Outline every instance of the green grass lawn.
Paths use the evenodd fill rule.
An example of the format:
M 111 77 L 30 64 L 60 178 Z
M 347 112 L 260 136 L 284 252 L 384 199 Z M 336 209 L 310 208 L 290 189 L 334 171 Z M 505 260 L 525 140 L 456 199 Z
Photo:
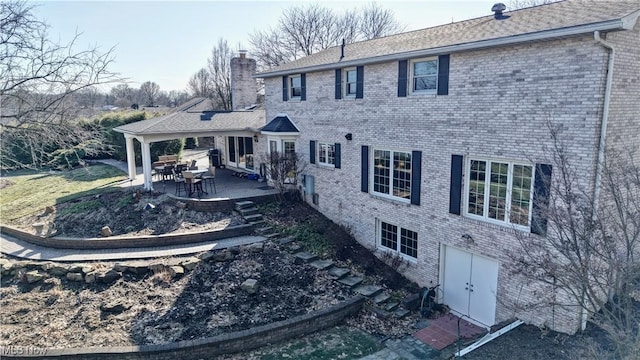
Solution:
M 89 167 L 53 173 L 26 171 L 9 172 L 5 174 L 3 179 L 11 182 L 13 184 L 0 189 L 0 220 L 4 223 L 9 223 L 14 220 L 33 213 L 42 212 L 46 206 L 62 203 L 83 196 L 109 191 L 117 190 L 116 183 L 127 178 L 123 172 L 111 166 L 105 165 L 95 165 Z

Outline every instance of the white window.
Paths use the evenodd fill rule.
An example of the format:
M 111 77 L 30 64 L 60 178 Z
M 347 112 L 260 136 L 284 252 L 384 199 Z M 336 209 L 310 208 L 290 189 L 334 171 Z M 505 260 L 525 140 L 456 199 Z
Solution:
M 355 97 L 357 90 L 357 73 L 356 68 L 351 68 L 349 69 L 345 69 L 344 74 L 345 82 L 345 86 L 344 91 L 345 97 Z
M 391 250 L 415 259 L 417 258 L 418 234 L 416 232 L 388 223 L 378 220 L 377 223 L 377 233 L 378 243 L 381 248 Z
M 335 144 L 331 143 L 323 143 L 319 142 L 318 145 L 318 160 L 319 164 L 330 166 L 335 166 Z
M 411 152 L 397 151 L 374 149 L 373 166 L 372 165 L 373 177 L 373 192 L 379 194 L 402 199 L 410 200 L 411 194 Z
M 493 222 L 505 223 L 523 227 L 530 227 L 533 186 L 534 166 L 503 161 L 471 159 L 467 163 L 466 214 L 471 217 L 478 217 Z
M 435 94 L 437 89 L 438 67 L 438 58 L 433 58 L 431 59 L 420 59 L 411 61 L 411 93 L 431 93 Z
M 290 76 L 289 79 L 290 98 L 300 98 L 302 94 L 302 86 L 301 77 L 300 75 L 296 75 L 294 76 Z

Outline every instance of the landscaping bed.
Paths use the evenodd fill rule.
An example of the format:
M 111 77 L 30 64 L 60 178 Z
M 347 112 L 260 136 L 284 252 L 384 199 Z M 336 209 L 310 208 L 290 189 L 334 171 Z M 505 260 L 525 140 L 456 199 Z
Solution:
M 345 287 L 309 265 L 296 263 L 287 248 L 268 241 L 262 250 L 234 249 L 232 258 L 222 261 L 209 258 L 181 276 L 168 271 L 122 272 L 122 276 L 110 283 L 71 281 L 65 276 L 49 276 L 30 284 L 23 273 L 3 274 L 0 292 L 0 345 L 27 345 L 51 348 L 158 344 L 201 338 L 262 325 L 296 316 L 332 305 L 352 295 Z M 46 213 L 44 208 L 34 208 L 35 213 L 20 218 L 23 227 L 28 228 L 35 221 L 54 221 L 59 235 L 79 237 L 96 236 L 104 225 L 113 226 L 113 235 L 136 234 L 155 234 L 206 230 L 241 221 L 234 214 L 202 213 L 182 208 L 175 200 L 159 194 L 140 194 L 136 197 L 129 189 L 77 197 L 55 205 L 54 212 Z M 289 202 L 281 205 L 273 204 L 260 208 L 268 222 L 283 235 L 295 238 L 300 246 L 366 277 L 368 282 L 381 285 L 398 300 L 419 289 L 354 240 L 348 230 L 333 223 L 304 203 Z M 584 351 L 584 344 L 602 340 L 602 334 L 594 330 L 574 337 L 541 330 L 531 326 L 522 326 L 467 355 L 475 359 L 570 359 L 588 356 Z M 417 313 L 402 319 L 382 317 L 365 310 L 347 321 L 347 329 L 356 333 L 355 338 L 367 342 L 367 346 L 345 354 L 319 350 L 312 339 L 324 339 L 322 333 L 274 348 L 230 356 L 235 359 L 264 358 L 285 358 L 318 351 L 318 359 L 357 358 L 381 347 L 369 343 L 416 332 Z M 260 290 L 253 295 L 242 289 L 241 284 L 250 277 L 258 280 Z M 98 272 L 113 268 L 114 262 L 80 264 Z M 328 344 L 350 344 L 349 340 L 328 332 Z M 150 262 L 180 263 L 180 258 L 148 260 Z M 6 181 L 2 183 L 3 191 L 11 189 L 13 182 Z M 24 270 L 38 268 L 40 263 L 31 263 Z

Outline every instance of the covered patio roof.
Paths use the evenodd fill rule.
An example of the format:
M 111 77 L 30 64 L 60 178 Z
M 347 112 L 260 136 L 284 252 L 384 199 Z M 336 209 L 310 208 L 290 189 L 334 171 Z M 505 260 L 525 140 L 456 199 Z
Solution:
M 118 132 L 137 137 L 144 137 L 151 142 L 187 137 L 198 137 L 218 135 L 225 132 L 231 132 L 244 131 L 257 133 L 265 124 L 265 110 L 250 110 L 227 112 L 206 111 L 202 112 L 177 112 L 147 120 L 132 123 L 114 128 Z
M 234 111 L 211 111 L 207 99 L 197 98 L 185 104 L 172 113 L 150 119 L 132 123 L 114 128 L 114 131 L 124 134 L 126 141 L 127 158 L 129 178 L 136 179 L 134 147 L 133 140 L 137 140 L 141 143 L 144 186 L 145 190 L 153 190 L 151 158 L 150 153 L 150 144 L 154 142 L 191 137 L 203 137 L 239 133 L 246 133 L 250 135 L 258 134 L 266 122 L 264 109 L 258 109 Z

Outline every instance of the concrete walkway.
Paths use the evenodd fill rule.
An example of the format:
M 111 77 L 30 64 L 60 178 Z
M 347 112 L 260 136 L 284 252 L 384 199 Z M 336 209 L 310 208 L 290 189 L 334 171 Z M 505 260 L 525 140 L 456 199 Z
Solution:
M 121 260 L 138 259 L 143 259 L 191 254 L 217 249 L 221 249 L 264 241 L 267 238 L 260 236 L 244 236 L 213 241 L 182 245 L 141 248 L 103 249 L 90 250 L 60 249 L 45 247 L 29 243 L 4 234 L 0 234 L 0 252 L 15 257 L 32 260 L 45 260 L 65 262 Z

